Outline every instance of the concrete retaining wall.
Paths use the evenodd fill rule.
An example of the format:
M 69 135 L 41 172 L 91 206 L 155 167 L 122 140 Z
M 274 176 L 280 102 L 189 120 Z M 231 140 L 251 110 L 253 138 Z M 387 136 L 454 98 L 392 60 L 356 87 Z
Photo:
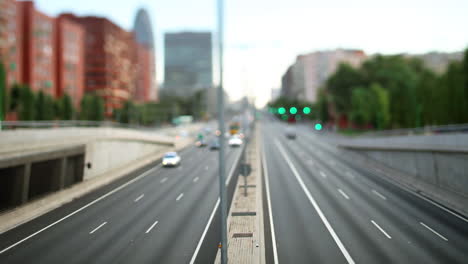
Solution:
M 338 146 L 350 150 L 355 153 L 363 156 L 369 161 L 373 161 L 389 169 L 384 175 L 405 185 L 416 191 L 421 192 L 425 195 L 449 207 L 468 215 L 468 135 L 452 135 L 454 136 L 444 135 L 392 137 L 381 139 L 372 139 L 372 138 L 349 140 L 341 140 Z
M 85 164 L 90 164 L 90 167 L 85 167 L 84 180 L 88 179 L 104 173 L 117 167 L 125 166 L 140 158 L 145 157 L 153 153 L 158 153 L 169 147 L 167 146 L 134 141 L 104 140 L 97 140 L 87 144 L 86 149 L 86 155 Z

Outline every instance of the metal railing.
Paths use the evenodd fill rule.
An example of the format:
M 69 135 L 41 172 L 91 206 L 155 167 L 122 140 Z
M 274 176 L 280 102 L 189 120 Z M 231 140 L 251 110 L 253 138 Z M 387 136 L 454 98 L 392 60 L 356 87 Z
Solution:
M 120 123 L 111 121 L 97 121 L 75 120 L 51 120 L 47 121 L 0 121 L 0 130 L 28 129 L 43 128 L 53 128 L 76 127 L 100 127 L 121 128 L 125 128 L 143 130 L 150 130 L 170 127 L 174 127 L 171 125 L 148 126 L 144 126 L 133 124 Z
M 382 136 L 391 136 L 414 135 L 429 135 L 447 133 L 468 133 L 468 124 L 452 124 L 454 125 L 432 126 L 428 126 L 415 128 L 403 129 L 397 129 L 377 131 L 365 132 L 359 136 L 373 136 L 377 137 Z

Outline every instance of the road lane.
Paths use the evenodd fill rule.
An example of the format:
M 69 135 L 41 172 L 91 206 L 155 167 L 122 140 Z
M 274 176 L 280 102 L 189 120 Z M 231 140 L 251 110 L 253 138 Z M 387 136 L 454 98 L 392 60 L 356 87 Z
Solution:
M 435 240 L 423 232 L 432 233 L 426 229 L 422 231 L 418 220 L 421 215 L 416 217 L 413 212 L 401 211 L 407 207 L 412 207 L 411 203 L 396 206 L 373 193 L 372 188 L 389 197 L 383 186 L 374 186 L 370 188 L 360 182 L 360 177 L 353 181 L 355 175 L 361 175 L 355 170 L 345 169 L 341 161 L 329 156 L 327 151 L 320 147 L 312 140 L 305 140 L 299 132 L 297 140 L 286 140 L 282 132 L 284 128 L 276 124 L 265 124 L 269 134 L 277 134 L 267 141 L 272 142 L 275 137 L 284 142 L 284 146 L 288 151 L 287 157 L 291 157 L 296 164 L 300 175 L 309 175 L 304 181 L 307 187 L 317 198 L 318 203 L 322 206 L 325 214 L 330 216 L 330 221 L 336 228 L 338 235 L 343 236 L 344 245 L 349 245 L 351 255 L 355 258 L 357 263 L 404 263 L 410 260 L 418 262 L 437 263 L 460 263 L 467 258 L 466 237 L 462 234 L 454 234 L 457 238 L 457 243 L 450 245 L 441 245 L 442 239 Z M 390 240 L 374 227 L 371 221 L 372 216 L 380 227 L 393 237 Z M 337 188 L 344 189 L 351 200 L 344 199 Z M 278 150 L 266 151 L 268 155 Z M 328 177 L 321 176 L 320 170 Z M 311 158 L 314 165 L 311 167 Z
M 0 255 L 0 263 L 63 263 L 65 256 L 68 263 L 115 263 L 123 259 L 132 262 L 136 257 L 133 253 L 136 249 L 145 248 L 144 252 L 139 250 L 138 263 L 145 263 L 154 262 L 154 256 L 164 259 L 164 263 L 173 263 L 188 262 L 196 246 L 198 239 L 186 239 L 188 235 L 199 237 L 205 226 L 212 208 L 217 198 L 216 178 L 217 168 L 215 160 L 218 152 L 211 152 L 206 149 L 190 148 L 182 153 L 182 157 L 191 157 L 184 161 L 181 171 L 172 169 L 158 168 L 156 171 L 97 203 L 6 252 Z M 22 238 L 17 236 L 25 232 L 18 232 L 15 238 L 15 230 L 28 229 L 28 223 L 0 236 L 3 245 Z M 159 248 L 165 251 L 158 252 L 156 247 L 141 247 L 147 244 L 149 236 L 163 244 Z M 227 153 L 228 166 L 232 166 L 235 157 L 241 152 L 229 149 Z M 103 218 L 107 223 L 92 236 L 100 234 L 90 239 L 89 234 L 90 230 L 103 222 Z M 190 244 L 185 243 L 173 244 L 168 237 L 184 241 L 197 240 Z M 175 207 L 175 201 L 180 192 L 186 196 L 177 203 L 188 205 Z M 167 233 L 167 237 L 163 236 L 154 236 L 164 229 L 171 230 L 172 234 Z M 144 237 L 145 231 L 158 220 L 157 228 L 155 227 Z M 201 180 L 195 185 L 192 181 L 196 176 Z M 142 197 L 135 204 L 135 198 L 144 193 Z M 180 255 L 181 250 L 188 253 Z M 197 193 L 191 192 L 196 189 Z M 179 223 L 182 219 L 184 224 Z
M 263 134 L 263 144 L 267 169 L 268 169 L 269 187 L 271 196 L 272 216 L 274 224 L 278 256 L 278 263 L 309 263 L 312 259 L 318 263 L 347 263 L 345 257 L 339 253 L 339 249 L 332 237 L 327 230 L 319 216 L 314 210 L 293 174 L 274 144 L 274 138 L 268 135 Z

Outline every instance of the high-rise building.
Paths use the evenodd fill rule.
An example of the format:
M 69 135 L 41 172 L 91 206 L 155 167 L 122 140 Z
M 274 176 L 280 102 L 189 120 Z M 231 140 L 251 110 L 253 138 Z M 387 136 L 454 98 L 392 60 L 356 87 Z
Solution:
M 318 89 L 323 86 L 326 81 L 337 69 L 340 63 L 347 63 L 355 67 L 359 66 L 367 57 L 365 53 L 361 50 L 356 50 L 336 49 L 338 50 L 326 51 L 320 51 L 298 56 L 295 63 L 291 66 L 283 76 L 282 81 L 281 95 L 291 98 L 305 100 L 311 102 L 316 102 Z
M 140 9 L 137 13 L 135 19 L 133 32 L 137 44 L 135 51 L 136 77 L 135 91 L 132 97 L 137 101 L 143 102 L 152 101 L 158 101 L 158 90 L 156 77 L 155 49 L 153 32 L 150 17 L 148 13 L 145 9 Z
M 77 17 L 67 13 L 65 16 L 82 25 L 85 30 L 85 91 L 94 93 L 104 99 L 105 105 L 105 113 L 107 117 L 112 116 L 114 109 L 121 108 L 125 101 L 131 99 L 131 95 L 135 89 L 135 74 L 134 55 L 135 45 L 132 33 L 127 32 L 106 18 L 90 16 L 86 17 Z
M 54 18 L 50 17 L 34 8 L 34 3 L 31 1 L 18 1 L 19 8 L 22 27 L 22 75 L 21 80 L 25 83 L 29 84 L 34 91 L 42 91 L 56 97 L 56 87 L 55 54 L 55 23 Z
M 0 60 L 3 64 L 6 70 L 8 87 L 12 85 L 13 83 L 22 82 L 21 78 L 22 68 L 22 51 L 21 47 L 22 27 L 22 22 L 20 14 L 20 7 L 15 0 L 2 0 L 0 3 Z
M 183 32 L 179 33 L 165 33 L 165 68 L 164 89 L 166 93 L 182 96 L 190 96 L 198 90 L 209 88 L 213 86 L 212 43 L 212 36 L 210 32 Z
M 56 20 L 56 58 L 57 96 L 61 96 L 67 94 L 71 97 L 74 106 L 78 108 L 84 93 L 84 40 L 85 32 L 81 25 L 66 17 L 66 15 L 61 15 Z

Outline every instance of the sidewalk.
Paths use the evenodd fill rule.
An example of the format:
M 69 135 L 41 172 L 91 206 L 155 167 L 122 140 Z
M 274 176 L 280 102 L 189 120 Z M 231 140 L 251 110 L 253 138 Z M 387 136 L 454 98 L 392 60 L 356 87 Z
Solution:
M 264 230 L 263 221 L 262 183 L 259 145 L 256 143 L 259 142 L 259 129 L 256 129 L 254 136 L 247 147 L 246 152 L 245 162 L 251 166 L 251 171 L 249 177 L 239 176 L 227 221 L 228 229 L 228 263 L 248 264 L 253 263 L 265 264 Z M 220 250 L 218 253 L 214 263 L 220 263 Z M 247 189 L 247 196 L 245 196 L 245 189 Z

